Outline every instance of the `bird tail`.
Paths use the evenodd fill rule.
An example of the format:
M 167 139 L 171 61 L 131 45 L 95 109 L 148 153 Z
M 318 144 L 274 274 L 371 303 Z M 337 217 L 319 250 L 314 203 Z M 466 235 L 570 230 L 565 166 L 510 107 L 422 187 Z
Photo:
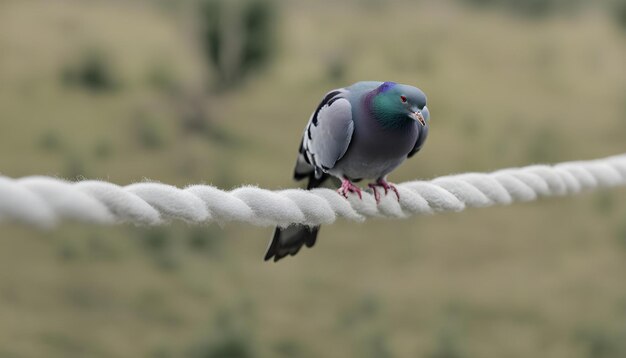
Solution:
M 304 244 L 309 248 L 315 245 L 320 226 L 309 227 L 302 225 L 293 225 L 285 228 L 276 227 L 272 240 L 267 250 L 264 260 L 267 261 L 273 258 L 274 262 L 275 262 L 289 255 L 296 255 Z
M 307 190 L 319 187 L 327 180 L 330 176 L 318 169 L 317 172 L 313 165 L 311 165 L 307 159 L 306 154 L 301 151 L 298 156 L 294 170 L 293 178 L 297 181 L 300 181 L 304 179 L 308 179 Z
M 302 247 L 304 245 L 310 248 L 316 243 L 316 239 L 321 226 L 309 226 L 297 224 L 284 228 L 276 227 L 271 241 L 266 252 L 264 260 L 267 261 L 273 258 L 275 262 L 289 255 L 296 255 Z M 308 178 L 307 189 L 311 189 L 319 187 L 329 178 L 328 174 L 324 173 L 319 177 L 316 176 L 314 167 L 306 163 L 301 153 L 298 159 L 294 173 L 294 179 L 298 181 L 303 179 Z

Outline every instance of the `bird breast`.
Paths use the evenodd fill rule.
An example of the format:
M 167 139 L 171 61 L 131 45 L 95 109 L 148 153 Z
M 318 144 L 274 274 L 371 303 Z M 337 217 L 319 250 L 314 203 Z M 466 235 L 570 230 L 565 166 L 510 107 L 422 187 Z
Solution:
M 417 125 L 414 121 L 401 128 L 384 128 L 375 123 L 363 121 L 356 123 L 351 143 L 344 157 L 337 163 L 336 167 L 342 174 L 352 178 L 378 178 L 386 175 L 403 162 L 416 143 L 419 133 Z
M 409 122 L 406 126 L 395 128 L 384 128 L 374 121 L 361 121 L 355 125 L 352 143 L 357 150 L 370 158 L 391 159 L 406 156 L 413 148 L 417 140 L 419 133 L 417 123 L 413 121 Z

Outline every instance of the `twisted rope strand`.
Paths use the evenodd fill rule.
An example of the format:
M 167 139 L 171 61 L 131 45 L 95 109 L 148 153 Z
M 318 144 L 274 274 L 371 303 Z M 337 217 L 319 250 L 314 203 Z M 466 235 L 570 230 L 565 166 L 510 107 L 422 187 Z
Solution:
M 596 160 L 569 162 L 549 166 L 539 165 L 499 170 L 491 173 L 468 173 L 441 177 L 428 181 L 413 181 L 399 184 L 400 201 L 393 193 L 384 196 L 378 205 L 370 191 L 365 191 L 362 200 L 352 195 L 347 200 L 333 190 L 322 188 L 311 190 L 293 189 L 272 191 L 252 186 L 244 186 L 231 191 L 224 191 L 209 185 L 194 185 L 182 189 L 165 184 L 149 182 L 120 186 L 102 181 L 83 181 L 74 183 L 51 177 L 36 176 L 17 179 L 0 176 L 0 221 L 14 221 L 45 228 L 52 227 L 63 219 L 102 224 L 131 223 L 146 225 L 159 225 L 177 219 L 192 223 L 226 222 L 231 221 L 248 223 L 262 226 L 300 224 L 312 225 L 329 224 L 340 218 L 357 221 L 362 221 L 369 217 L 404 218 L 418 214 L 428 214 L 451 211 L 458 212 L 470 207 L 484 207 L 536 200 L 540 197 L 569 195 L 596 188 L 626 185 L 626 154 Z

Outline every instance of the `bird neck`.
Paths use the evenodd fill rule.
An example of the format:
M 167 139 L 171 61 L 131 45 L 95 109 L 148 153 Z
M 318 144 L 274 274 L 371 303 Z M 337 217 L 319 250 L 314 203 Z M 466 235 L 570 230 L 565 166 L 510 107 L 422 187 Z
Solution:
M 394 106 L 387 98 L 378 96 L 375 92 L 370 92 L 365 96 L 364 103 L 365 110 L 374 121 L 381 127 L 385 129 L 405 129 L 413 120 L 404 113 L 404 112 L 397 109 Z

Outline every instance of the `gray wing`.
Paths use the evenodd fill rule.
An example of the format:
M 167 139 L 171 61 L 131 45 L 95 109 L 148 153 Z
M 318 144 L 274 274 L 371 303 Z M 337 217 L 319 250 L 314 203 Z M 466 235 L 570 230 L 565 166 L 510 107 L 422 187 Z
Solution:
M 343 157 L 350 143 L 354 129 L 351 104 L 345 96 L 348 92 L 344 89 L 338 89 L 330 92 L 326 95 L 310 118 L 303 135 L 295 170 L 294 177 L 299 180 L 314 173 L 316 178 L 321 178 L 324 172 L 334 167 L 337 161 Z

